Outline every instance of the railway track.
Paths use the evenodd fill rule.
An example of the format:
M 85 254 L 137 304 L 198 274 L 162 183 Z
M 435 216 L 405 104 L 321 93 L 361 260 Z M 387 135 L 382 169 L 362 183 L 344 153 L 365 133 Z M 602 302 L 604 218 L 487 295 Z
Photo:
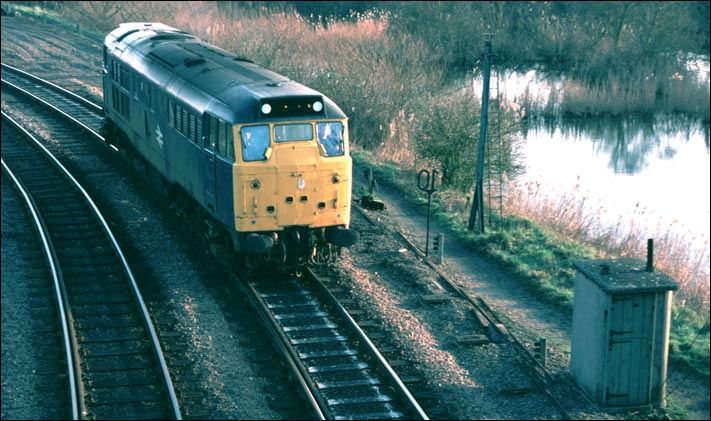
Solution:
M 41 384 L 43 398 L 34 404 L 34 419 L 70 419 L 76 407 L 66 393 L 68 381 L 67 346 L 63 332 L 61 314 L 53 277 L 49 265 L 50 261 L 38 233 L 37 222 L 28 211 L 25 198 L 15 189 L 9 175 L 2 171 L 3 275 L 3 332 L 11 332 L 13 342 L 7 343 L 3 337 L 3 354 L 11 356 L 12 365 L 23 368 L 16 370 L 22 374 L 22 378 L 13 377 L 13 384 Z M 11 249 L 16 248 L 22 259 L 5 258 L 5 247 Z M 12 398 L 3 392 L 3 418 L 7 418 L 4 405 Z M 20 343 L 30 343 L 32 347 L 26 347 Z M 6 328 L 6 323 L 11 323 L 12 329 Z M 3 366 L 3 378 L 7 374 Z
M 259 311 L 268 323 L 290 361 L 319 419 L 429 419 L 395 372 L 366 335 L 334 296 L 330 293 L 313 272 L 307 271 L 301 279 L 286 276 L 243 280 Z
M 57 85 L 9 65 L 2 63 L 2 84 L 37 100 L 69 119 L 75 124 L 98 138 L 103 139 L 100 133 L 103 123 L 103 107 Z
M 130 270 L 107 224 L 85 191 L 53 156 L 25 130 L 3 112 L 2 125 L 2 168 L 25 195 L 40 228 L 55 283 L 65 338 L 69 378 L 69 393 L 74 418 L 144 418 L 181 419 L 179 407 L 154 329 Z

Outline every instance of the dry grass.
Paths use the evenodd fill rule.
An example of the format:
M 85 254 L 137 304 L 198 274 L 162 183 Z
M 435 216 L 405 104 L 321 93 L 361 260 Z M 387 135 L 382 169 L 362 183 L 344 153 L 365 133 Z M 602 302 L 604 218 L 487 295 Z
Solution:
M 654 268 L 659 270 L 679 282 L 680 286 L 675 299 L 679 306 L 690 306 L 699 314 L 709 314 L 709 282 L 711 265 L 708 234 L 695 234 L 688 231 L 681 233 L 674 222 L 666 226 L 658 225 L 656 231 L 651 236 L 642 232 L 640 218 L 644 218 L 644 209 L 637 208 L 629 220 L 620 220 L 613 226 L 606 225 L 602 218 L 603 207 L 596 203 L 597 213 L 591 213 L 586 203 L 587 198 L 579 192 L 579 187 L 564 197 L 545 193 L 537 183 L 527 183 L 520 186 L 511 186 L 505 200 L 505 210 L 506 214 L 519 216 L 549 228 L 579 242 L 592 245 L 606 258 L 621 258 L 626 257 L 646 260 L 648 238 L 654 238 Z

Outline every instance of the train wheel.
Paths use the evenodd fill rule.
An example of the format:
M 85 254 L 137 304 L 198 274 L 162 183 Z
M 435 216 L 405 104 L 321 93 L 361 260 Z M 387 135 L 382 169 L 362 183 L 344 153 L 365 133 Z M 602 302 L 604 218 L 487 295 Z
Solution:
M 284 266 L 286 262 L 287 258 L 287 250 L 286 245 L 283 241 L 279 241 L 272 249 L 270 252 L 270 258 L 275 261 L 276 266 Z M 273 253 L 276 251 L 276 254 Z

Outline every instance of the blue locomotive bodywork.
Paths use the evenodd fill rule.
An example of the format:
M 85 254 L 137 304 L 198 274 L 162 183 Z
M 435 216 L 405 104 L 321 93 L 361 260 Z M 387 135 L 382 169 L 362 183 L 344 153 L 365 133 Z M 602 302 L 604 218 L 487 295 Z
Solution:
M 271 232 L 289 229 L 289 225 L 303 226 L 309 229 L 337 226 L 347 231 L 350 218 L 350 182 L 351 162 L 347 147 L 347 117 L 335 103 L 321 93 L 207 43 L 183 31 L 158 23 L 125 23 L 106 36 L 103 50 L 104 66 L 103 70 L 104 108 L 107 119 L 115 125 L 137 153 L 163 176 L 169 185 L 178 185 L 227 230 L 232 233 L 235 250 L 241 250 L 244 237 L 234 233 L 252 231 L 276 238 Z M 241 151 L 243 146 L 240 128 L 258 124 L 269 128 L 271 147 L 259 161 L 249 162 Z M 315 132 L 329 122 L 340 122 L 344 128 L 344 150 L 339 157 L 330 157 Z M 295 123 L 288 128 L 312 125 L 313 137 L 291 144 L 279 143 L 277 127 L 285 128 L 291 122 Z M 282 186 L 297 174 L 313 174 L 298 177 L 299 189 L 305 184 L 316 186 L 306 196 L 301 191 L 297 197 Z M 272 197 L 259 190 L 260 179 L 271 181 L 282 196 Z M 339 241 L 346 246 L 356 241 L 351 238 Z M 310 161 L 306 169 L 299 161 Z M 318 207 L 311 209 L 311 202 L 318 202 Z

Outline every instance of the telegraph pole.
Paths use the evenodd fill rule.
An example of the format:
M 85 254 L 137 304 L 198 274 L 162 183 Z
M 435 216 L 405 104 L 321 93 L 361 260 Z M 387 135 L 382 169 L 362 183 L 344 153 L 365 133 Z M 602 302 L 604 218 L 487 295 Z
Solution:
M 479 145 L 477 157 L 477 168 L 476 181 L 468 227 L 472 232 L 478 213 L 479 229 L 479 233 L 484 233 L 483 185 L 484 162 L 485 156 L 485 149 L 487 137 L 487 130 L 490 74 L 491 49 L 492 45 L 491 38 L 491 34 L 485 34 L 485 51 L 483 57 L 483 84 L 482 101 L 480 117 L 480 128 Z

